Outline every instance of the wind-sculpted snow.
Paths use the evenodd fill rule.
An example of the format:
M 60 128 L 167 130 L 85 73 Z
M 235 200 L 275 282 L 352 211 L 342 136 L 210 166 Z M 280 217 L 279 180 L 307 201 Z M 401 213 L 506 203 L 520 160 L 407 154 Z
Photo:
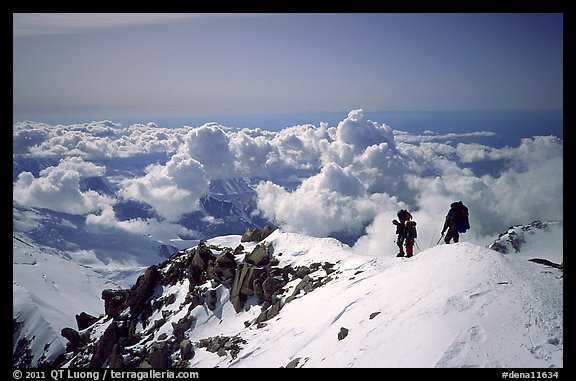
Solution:
M 254 285 L 253 294 L 239 310 L 234 304 L 236 277 L 233 283 L 187 275 L 186 266 L 202 266 L 201 256 L 214 255 L 216 274 L 224 263 L 225 244 L 239 245 L 241 236 L 222 237 L 174 255 L 167 261 L 149 270 L 128 293 L 120 311 L 111 309 L 90 328 L 79 332 L 84 343 L 67 353 L 64 366 L 94 366 L 96 353 L 98 364 L 111 366 L 246 367 L 403 367 L 476 367 L 535 368 L 563 367 L 563 271 L 525 260 L 535 252 L 528 250 L 521 256 L 505 256 L 494 250 L 468 243 L 435 246 L 409 259 L 374 257 L 361 253 L 333 239 L 320 239 L 277 230 L 260 243 L 271 248 L 267 263 L 258 267 L 265 276 L 263 297 Z M 259 248 L 252 243 L 248 250 L 230 247 L 239 272 Z M 562 252 L 557 242 L 548 242 L 537 250 L 541 256 L 557 257 Z M 263 302 L 271 285 L 279 281 L 270 302 Z M 111 296 L 105 296 L 107 306 Z

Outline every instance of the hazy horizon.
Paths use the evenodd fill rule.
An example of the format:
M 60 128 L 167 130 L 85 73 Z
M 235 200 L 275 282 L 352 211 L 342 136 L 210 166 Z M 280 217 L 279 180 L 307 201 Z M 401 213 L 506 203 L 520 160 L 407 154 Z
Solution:
M 559 13 L 375 13 L 253 14 L 47 14 L 15 13 L 13 19 L 13 121 L 83 120 L 140 118 L 150 120 L 223 116 L 345 112 L 355 108 L 371 111 L 549 110 L 563 108 L 563 15 Z

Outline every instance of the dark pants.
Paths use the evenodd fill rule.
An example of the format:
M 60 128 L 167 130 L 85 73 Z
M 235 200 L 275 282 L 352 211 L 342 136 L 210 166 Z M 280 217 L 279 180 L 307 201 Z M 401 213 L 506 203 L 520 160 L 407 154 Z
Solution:
M 405 241 L 406 251 L 406 256 L 410 258 L 413 254 L 414 238 L 407 238 L 403 236 L 399 236 L 398 241 L 397 239 L 397 244 L 399 248 L 399 255 L 403 256 L 405 254 L 403 248 L 403 244 Z
M 444 240 L 446 244 L 449 244 L 451 239 L 455 240 L 454 241 L 454 243 L 458 243 L 459 241 L 459 234 L 458 230 L 454 227 L 450 227 L 448 230 Z

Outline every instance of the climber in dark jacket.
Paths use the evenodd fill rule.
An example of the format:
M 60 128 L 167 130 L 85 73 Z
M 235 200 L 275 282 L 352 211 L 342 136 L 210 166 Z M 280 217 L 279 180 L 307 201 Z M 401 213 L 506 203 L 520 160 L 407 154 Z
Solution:
M 413 254 L 413 248 L 415 240 L 417 236 L 416 227 L 416 222 L 412 221 L 412 217 L 410 213 L 406 210 L 402 209 L 397 214 L 400 221 L 394 219 L 392 222 L 396 227 L 396 234 L 398 235 L 397 244 L 399 248 L 399 252 L 396 257 L 411 257 Z M 405 253 L 403 247 L 405 243 L 406 249 Z
M 449 211 L 445 219 L 444 226 L 443 225 L 442 236 L 447 231 L 444 241 L 448 245 L 453 238 L 454 243 L 459 242 L 459 233 L 463 233 L 470 228 L 468 217 L 469 212 L 467 207 L 461 201 L 452 203 Z

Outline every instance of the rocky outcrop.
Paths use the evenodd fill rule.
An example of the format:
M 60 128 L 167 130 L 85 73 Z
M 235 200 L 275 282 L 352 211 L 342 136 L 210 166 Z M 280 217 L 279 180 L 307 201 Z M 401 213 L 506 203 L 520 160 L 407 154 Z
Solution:
M 488 246 L 488 248 L 499 252 L 505 254 L 513 252 L 520 252 L 523 245 L 525 244 L 528 237 L 535 234 L 539 231 L 548 231 L 555 225 L 562 224 L 556 221 L 535 221 L 526 225 L 516 225 L 509 227 L 505 233 L 500 234 L 496 240 Z
M 84 312 L 79 313 L 75 316 L 78 328 L 81 331 L 89 327 L 95 323 L 98 319 L 97 317 L 91 315 Z
M 349 330 L 347 328 L 343 327 L 341 327 L 339 332 L 338 335 L 338 339 L 339 341 L 342 340 L 348 336 Z
M 263 229 L 255 228 L 247 228 L 244 233 L 241 239 L 241 242 L 259 242 L 263 240 L 269 236 L 274 230 L 273 228 L 267 225 Z
M 245 344 L 247 342 L 245 340 L 238 336 L 229 337 L 225 336 L 218 336 L 202 339 L 198 343 L 198 348 L 205 348 L 209 352 L 218 354 L 220 356 L 225 356 L 229 353 L 233 360 L 236 358 L 241 349 L 241 344 Z
M 147 368 L 188 367 L 198 348 L 203 348 L 220 356 L 236 357 L 245 342 L 240 336 L 203 338 L 193 341 L 190 336 L 198 323 L 192 313 L 199 306 L 216 315 L 221 314 L 223 300 L 221 296 L 224 289 L 228 289 L 230 302 L 237 313 L 242 313 L 248 300 L 261 305 L 261 312 L 257 317 L 245 322 L 245 327 L 261 328 L 280 313 L 284 304 L 304 295 L 331 280 L 335 265 L 327 262 L 295 267 L 289 266 L 279 267 L 280 261 L 272 255 L 273 249 L 269 242 L 261 242 L 250 252 L 245 252 L 242 244 L 235 248 L 208 246 L 205 241 L 200 241 L 196 247 L 176 252 L 167 260 L 158 265 L 150 266 L 137 280 L 132 288 L 125 290 L 104 290 L 101 295 L 104 302 L 105 315 L 99 318 L 83 313 L 76 315 L 79 332 L 71 328 L 62 329 L 62 334 L 69 342 L 66 351 L 52 366 L 86 367 Z

